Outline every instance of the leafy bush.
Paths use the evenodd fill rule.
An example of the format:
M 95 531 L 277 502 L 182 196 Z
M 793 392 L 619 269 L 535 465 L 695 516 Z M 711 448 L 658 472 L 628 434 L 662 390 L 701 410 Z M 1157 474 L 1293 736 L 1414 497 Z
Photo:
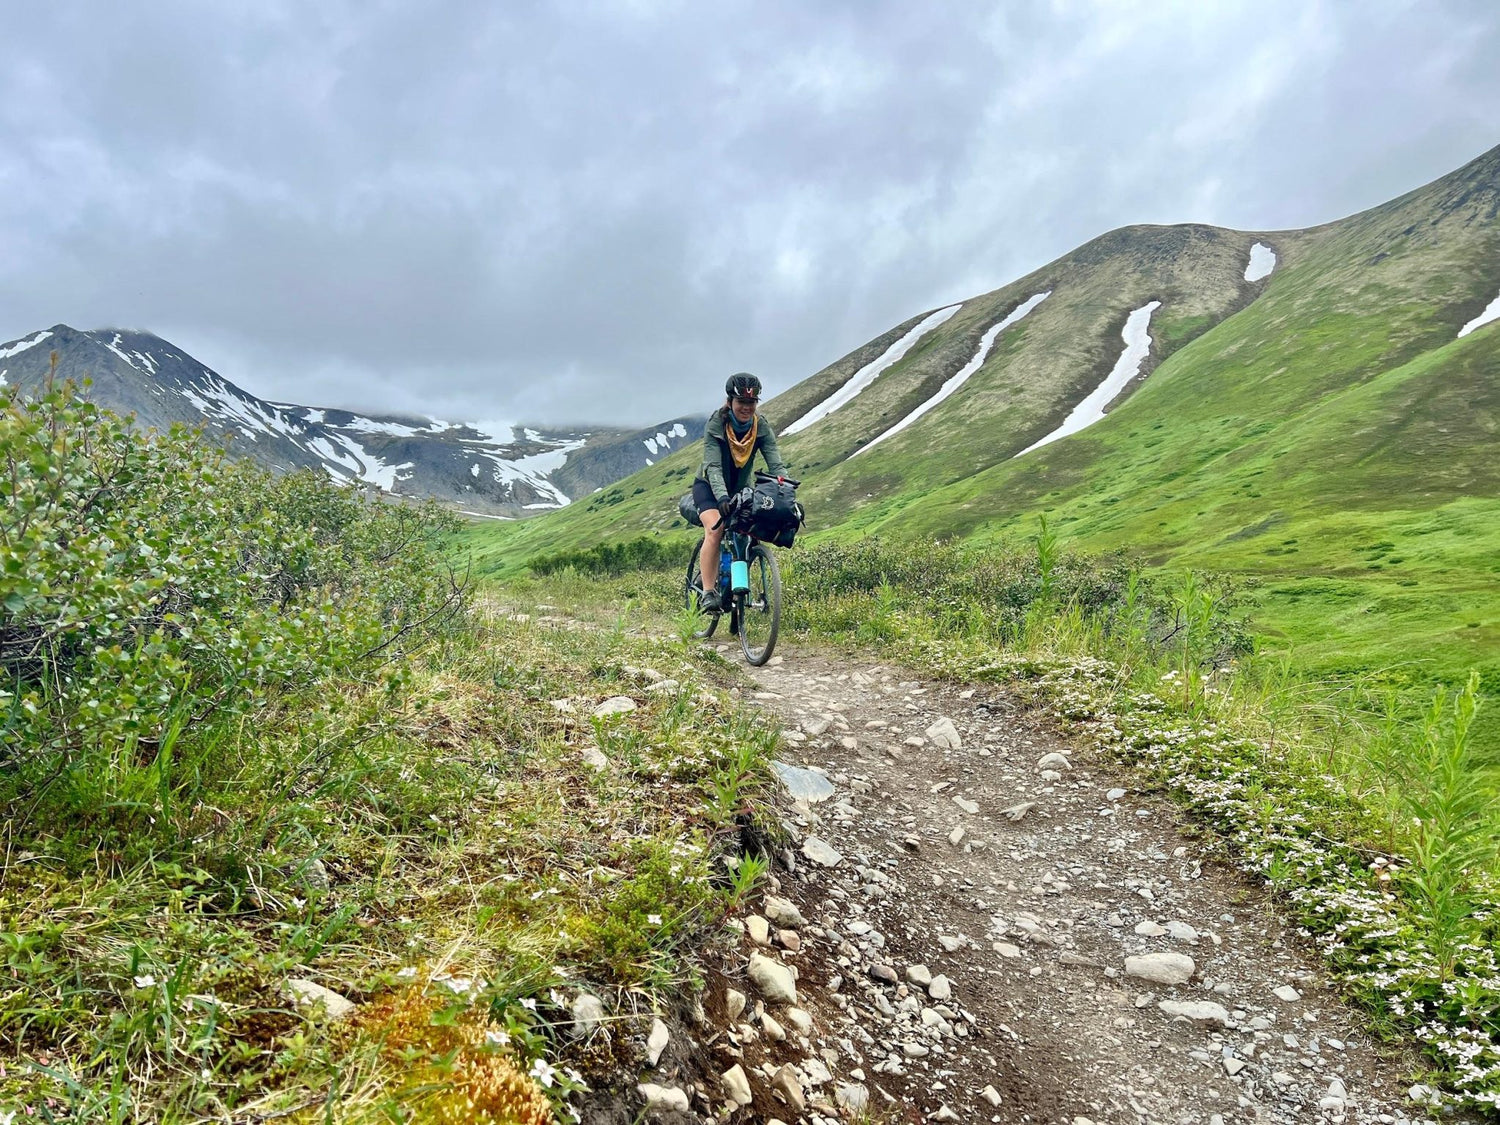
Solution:
M 250 709 L 283 686 L 312 686 L 336 673 L 367 674 L 424 627 L 443 621 L 461 606 L 462 592 L 441 551 L 457 521 L 436 511 L 385 504 L 307 473 L 278 477 L 219 454 L 179 427 L 167 435 L 135 433 L 125 422 L 80 398 L 71 383 L 50 383 L 36 399 L 24 400 L 13 387 L 0 394 L 0 719 L 0 800 L 10 803 L 30 793 L 67 795 L 71 778 L 108 791 L 110 779 L 152 770 L 152 794 L 115 790 L 109 799 L 146 810 L 172 796 L 172 752 L 185 730 Z
M 631 540 L 597 545 L 589 548 L 566 550 L 533 558 L 528 564 L 533 573 L 539 576 L 548 576 L 571 568 L 580 574 L 614 577 L 633 571 L 659 570 L 685 567 L 690 544 L 686 540 L 642 536 Z

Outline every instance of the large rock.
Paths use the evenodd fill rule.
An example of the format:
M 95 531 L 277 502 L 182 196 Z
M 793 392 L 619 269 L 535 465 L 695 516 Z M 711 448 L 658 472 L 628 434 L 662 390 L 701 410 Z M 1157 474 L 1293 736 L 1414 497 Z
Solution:
M 629 696 L 620 695 L 607 698 L 595 707 L 592 712 L 593 716 L 601 718 L 619 715 L 634 711 L 637 707 L 635 701 Z
M 1165 985 L 1174 985 L 1187 983 L 1196 971 L 1196 965 L 1192 958 L 1177 952 L 1160 952 L 1125 958 L 1125 968 L 1128 975 Z
M 771 1083 L 773 1091 L 779 1092 L 784 1097 L 789 1108 L 796 1114 L 801 1115 L 806 1107 L 805 1094 L 800 1080 L 794 1068 L 788 1064 L 783 1064 L 773 1077 Z
M 747 975 L 760 993 L 768 1002 L 794 1005 L 798 1002 L 795 981 L 789 968 L 771 957 L 756 953 L 750 957 Z

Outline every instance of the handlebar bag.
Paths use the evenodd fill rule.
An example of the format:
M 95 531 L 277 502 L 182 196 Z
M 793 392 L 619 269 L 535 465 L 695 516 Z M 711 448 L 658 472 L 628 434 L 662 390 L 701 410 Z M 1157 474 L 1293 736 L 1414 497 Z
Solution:
M 754 486 L 747 503 L 738 514 L 745 530 L 754 537 L 779 547 L 791 547 L 805 519 L 804 509 L 796 500 L 794 485 L 774 480 L 762 480 Z

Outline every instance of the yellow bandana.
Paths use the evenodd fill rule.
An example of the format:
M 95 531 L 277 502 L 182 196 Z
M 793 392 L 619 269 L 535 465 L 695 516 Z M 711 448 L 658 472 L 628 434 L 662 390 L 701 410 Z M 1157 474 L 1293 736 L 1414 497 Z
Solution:
M 753 454 L 758 428 L 758 415 L 753 417 L 751 425 L 744 438 L 737 438 L 734 433 L 732 424 L 726 422 L 725 431 L 734 463 L 737 468 L 743 468 L 750 460 Z

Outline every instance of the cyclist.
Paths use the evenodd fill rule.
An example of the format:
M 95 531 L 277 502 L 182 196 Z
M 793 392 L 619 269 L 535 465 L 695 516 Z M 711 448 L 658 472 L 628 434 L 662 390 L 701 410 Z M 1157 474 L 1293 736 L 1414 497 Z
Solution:
M 716 581 L 726 512 L 731 508 L 731 500 L 752 482 L 754 458 L 759 451 L 770 473 L 783 478 L 787 473 L 772 426 L 756 412 L 763 384 L 756 376 L 741 371 L 726 380 L 726 403 L 710 416 L 705 427 L 703 463 L 693 485 L 693 500 L 705 533 L 699 564 L 704 590 L 699 607 L 705 612 L 719 612 L 721 605 Z

